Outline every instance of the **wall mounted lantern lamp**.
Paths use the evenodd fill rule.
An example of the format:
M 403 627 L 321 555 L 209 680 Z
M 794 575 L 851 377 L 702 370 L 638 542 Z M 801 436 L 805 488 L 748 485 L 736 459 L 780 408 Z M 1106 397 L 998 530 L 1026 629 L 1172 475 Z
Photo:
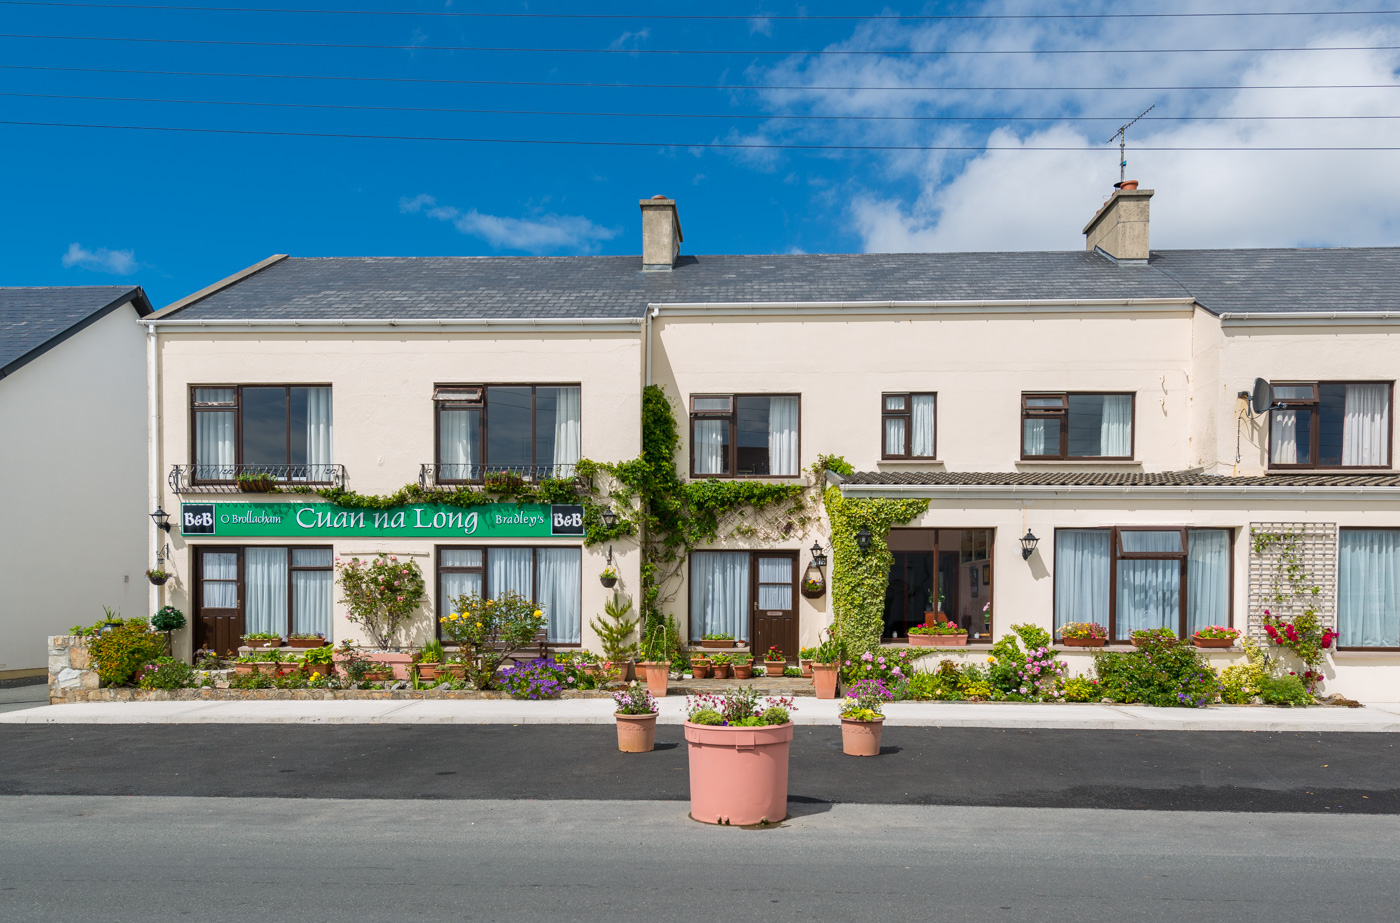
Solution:
M 1023 559 L 1028 560 L 1030 556 L 1034 553 L 1039 540 L 1029 528 L 1026 535 L 1020 539 Z
M 856 535 L 856 541 L 859 549 L 862 554 L 868 551 L 872 540 L 873 536 L 869 529 L 863 526 Z

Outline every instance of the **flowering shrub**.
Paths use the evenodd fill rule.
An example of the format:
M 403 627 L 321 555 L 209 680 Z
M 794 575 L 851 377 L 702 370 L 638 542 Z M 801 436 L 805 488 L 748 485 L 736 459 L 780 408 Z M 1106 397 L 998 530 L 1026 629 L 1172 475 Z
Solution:
M 786 724 L 790 719 L 790 712 L 797 709 L 791 697 L 768 697 L 761 701 L 751 686 L 728 690 L 720 695 L 704 694 L 687 697 L 687 720 L 699 724 L 752 727 Z
M 1187 641 L 1157 636 L 1148 639 L 1142 646 L 1130 651 L 1099 653 L 1095 659 L 1095 670 L 1105 696 L 1116 702 L 1144 704 L 1165 707 L 1202 707 L 1214 701 L 1220 693 L 1221 685 L 1215 673 L 1197 649 Z
M 625 690 L 613 693 L 613 697 L 616 703 L 615 713 L 623 715 L 643 715 L 656 714 L 659 710 L 659 706 L 646 688 L 633 681 Z
M 840 714 L 842 718 L 858 721 L 872 721 L 883 716 L 882 706 L 885 702 L 893 701 L 895 697 L 880 679 L 858 681 L 847 690 L 844 704 Z
M 1063 639 L 1086 640 L 1107 639 L 1107 630 L 1104 626 L 1097 623 L 1076 623 L 1065 624 L 1060 630 L 1060 635 Z
M 1227 639 L 1232 640 L 1237 639 L 1240 635 L 1240 631 L 1231 627 L 1214 625 L 1206 627 L 1195 632 L 1193 637 L 1205 640 L 1216 639 Z
M 782 662 L 786 660 L 784 653 L 775 646 L 770 646 L 764 657 L 764 662 Z
M 373 561 L 365 562 L 354 556 L 347 564 L 336 557 L 335 564 L 345 596 L 343 600 L 347 607 L 347 619 L 364 627 L 379 649 L 388 649 L 399 627 L 417 611 L 425 594 L 425 583 L 418 565 L 411 560 L 400 561 L 397 556 L 380 553 Z
M 144 619 L 130 619 L 123 621 L 103 623 L 101 627 L 96 626 L 88 642 L 90 662 L 106 685 L 124 685 L 133 682 L 138 673 L 149 664 L 157 661 L 166 654 L 166 635 L 153 631 Z
M 1051 647 L 1051 636 L 1042 629 L 1029 624 L 1012 626 L 1012 632 L 997 641 L 993 646 L 989 669 L 989 681 L 1000 694 L 999 698 L 1014 701 L 1058 701 L 1063 696 L 1062 681 L 1068 666 L 1057 659 L 1057 654 Z M 1021 641 L 1027 646 L 1022 650 Z
M 1064 686 L 1064 697 L 1066 701 L 1082 703 L 1087 702 L 1099 702 L 1104 696 L 1103 689 L 1097 679 L 1081 677 L 1073 677 L 1066 680 Z
M 1262 681 L 1270 675 L 1267 656 L 1259 645 L 1248 637 L 1239 640 L 1246 654 L 1246 661 L 1225 667 L 1220 674 L 1221 690 L 1220 699 L 1227 704 L 1243 705 L 1251 703 L 1259 693 Z
M 569 665 L 560 665 L 549 656 L 514 664 L 500 672 L 497 682 L 500 687 L 510 692 L 513 698 L 534 700 L 559 698 L 566 690 L 579 688 L 580 671 Z
M 1275 617 L 1266 609 L 1264 613 L 1264 629 L 1273 643 L 1292 651 L 1307 667 L 1302 679 L 1313 692 L 1323 679 L 1320 669 L 1324 661 L 1324 652 L 1339 637 L 1335 631 L 1323 628 L 1317 613 L 1310 609 L 1290 621 Z
M 478 595 L 463 595 L 449 601 L 452 609 L 450 614 L 439 619 L 444 635 L 460 645 L 468 676 L 479 690 L 493 688 L 500 665 L 511 655 L 533 641 L 546 624 L 544 613 L 534 602 L 514 592 L 509 592 L 495 599 L 486 599 Z
M 932 652 L 927 649 L 899 649 L 881 648 L 874 652 L 866 652 L 853 659 L 843 660 L 841 668 L 841 679 L 849 685 L 864 680 L 880 680 L 889 685 L 906 679 L 914 673 L 914 661 L 922 657 L 929 656 Z M 817 662 L 823 662 L 819 657 Z
M 159 657 L 154 661 L 145 665 L 137 674 L 135 678 L 137 685 L 143 689 L 172 689 L 191 688 L 197 684 L 194 669 L 182 661 L 172 657 Z
M 913 635 L 935 635 L 942 636 L 967 634 L 967 630 L 959 627 L 949 622 L 926 622 L 909 629 L 908 634 Z

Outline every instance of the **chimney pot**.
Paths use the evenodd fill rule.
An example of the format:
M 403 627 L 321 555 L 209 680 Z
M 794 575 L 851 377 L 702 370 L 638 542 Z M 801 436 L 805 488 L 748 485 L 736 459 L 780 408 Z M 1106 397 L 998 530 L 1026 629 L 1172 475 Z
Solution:
M 643 220 L 643 271 L 670 271 L 674 267 L 683 237 L 675 201 L 663 195 L 657 195 L 639 202 Z
M 1087 251 L 1100 250 L 1118 262 L 1146 262 L 1150 256 L 1149 241 L 1149 202 L 1155 191 L 1138 189 L 1138 180 L 1115 183 L 1118 188 L 1110 199 L 1102 206 L 1083 230 Z

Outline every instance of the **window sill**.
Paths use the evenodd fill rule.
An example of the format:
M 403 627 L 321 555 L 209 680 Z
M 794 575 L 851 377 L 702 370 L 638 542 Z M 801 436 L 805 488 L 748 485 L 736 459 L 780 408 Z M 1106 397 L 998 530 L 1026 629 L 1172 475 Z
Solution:
M 1271 467 L 1266 470 L 1266 476 L 1296 476 L 1302 474 L 1337 475 L 1362 475 L 1379 474 L 1386 475 L 1395 473 L 1395 469 L 1390 467 Z
M 878 463 L 879 466 L 911 466 L 915 467 L 928 466 L 944 467 L 945 463 L 942 459 L 934 458 L 915 458 L 901 459 L 881 459 Z
M 1018 460 L 1014 463 L 1019 467 L 1061 467 L 1081 469 L 1088 467 L 1141 467 L 1143 463 L 1138 460 L 1114 460 L 1078 459 L 1072 460 L 1054 459 L 1034 460 Z
M 1331 658 L 1333 662 L 1344 662 L 1358 660 L 1400 660 L 1400 649 L 1377 649 L 1375 650 L 1335 650 L 1331 652 Z

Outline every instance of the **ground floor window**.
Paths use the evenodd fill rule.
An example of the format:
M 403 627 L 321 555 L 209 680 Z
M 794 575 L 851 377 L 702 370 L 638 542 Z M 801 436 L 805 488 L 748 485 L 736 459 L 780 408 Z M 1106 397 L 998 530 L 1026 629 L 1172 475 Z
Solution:
M 1096 529 L 1057 529 L 1055 535 L 1055 628 L 1074 622 L 1095 622 L 1108 627 L 1110 639 L 1125 641 L 1137 630 L 1166 628 L 1185 636 L 1210 625 L 1230 625 L 1231 616 L 1230 590 L 1232 530 L 1146 527 L 1124 527 Z
M 797 652 L 797 553 L 787 551 L 756 552 L 744 551 L 696 551 L 689 558 L 690 609 L 689 622 L 690 637 L 698 639 L 710 634 L 729 634 L 735 641 L 748 640 L 756 658 L 775 646 L 793 661 Z
M 1400 529 L 1341 529 L 1339 535 L 1339 647 L 1366 648 L 1400 648 Z
M 197 549 L 199 644 L 224 651 L 233 649 L 244 634 L 274 632 L 282 635 L 319 633 L 331 639 L 334 592 L 332 549 L 319 546 L 227 546 Z
M 992 591 L 992 553 L 995 532 L 990 529 L 896 528 L 890 531 L 889 543 L 892 559 L 884 606 L 883 637 L 889 639 L 907 638 L 910 629 L 943 615 L 945 620 L 968 631 L 970 639 L 982 640 L 990 635 Z
M 478 595 L 494 599 L 512 591 L 533 600 L 546 612 L 549 642 L 560 644 L 581 643 L 581 548 L 577 547 L 442 547 L 438 549 L 438 617 L 449 613 L 452 600 L 464 595 Z

